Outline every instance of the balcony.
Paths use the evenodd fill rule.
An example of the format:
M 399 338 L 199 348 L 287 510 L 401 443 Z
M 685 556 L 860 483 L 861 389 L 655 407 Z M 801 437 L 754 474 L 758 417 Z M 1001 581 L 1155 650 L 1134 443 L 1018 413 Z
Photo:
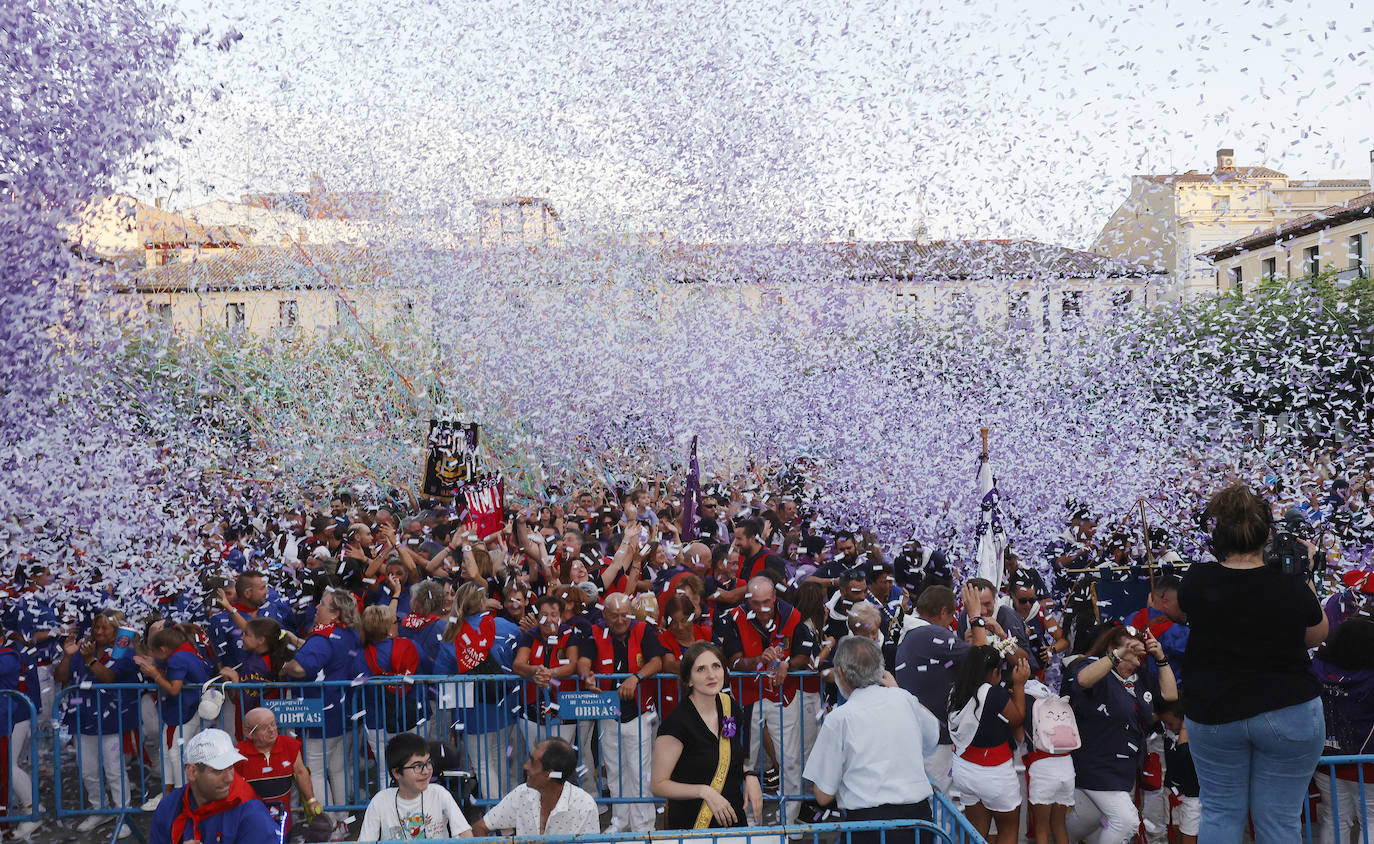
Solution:
M 1364 264 L 1360 264 L 1337 272 L 1334 279 L 1336 286 L 1342 288 L 1347 287 L 1356 280 L 1368 278 L 1369 270 L 1368 266 Z

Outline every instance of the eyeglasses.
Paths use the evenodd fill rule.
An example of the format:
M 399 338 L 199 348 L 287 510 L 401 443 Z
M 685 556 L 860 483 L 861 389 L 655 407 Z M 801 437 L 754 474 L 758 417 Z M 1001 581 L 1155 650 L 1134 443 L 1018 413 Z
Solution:
M 401 767 L 399 770 L 404 771 L 413 771 L 418 774 L 432 772 L 434 767 L 432 761 L 426 760 L 426 761 L 414 763 L 410 765 Z

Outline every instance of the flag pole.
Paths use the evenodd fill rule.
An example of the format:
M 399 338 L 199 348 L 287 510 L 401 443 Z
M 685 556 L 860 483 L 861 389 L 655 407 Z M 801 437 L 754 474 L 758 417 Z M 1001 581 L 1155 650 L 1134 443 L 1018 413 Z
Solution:
M 989 429 L 986 427 L 980 427 L 981 443 L 981 453 L 984 458 L 988 457 L 989 445 L 988 447 L 989 433 Z

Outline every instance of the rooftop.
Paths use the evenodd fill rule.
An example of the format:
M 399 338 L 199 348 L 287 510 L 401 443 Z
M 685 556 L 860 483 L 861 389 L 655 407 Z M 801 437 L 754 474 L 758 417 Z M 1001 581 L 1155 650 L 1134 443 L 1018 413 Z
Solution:
M 1365 216 L 1374 216 L 1374 191 L 1276 226 L 1223 245 L 1199 255 L 1214 262 L 1244 252 L 1355 220 Z

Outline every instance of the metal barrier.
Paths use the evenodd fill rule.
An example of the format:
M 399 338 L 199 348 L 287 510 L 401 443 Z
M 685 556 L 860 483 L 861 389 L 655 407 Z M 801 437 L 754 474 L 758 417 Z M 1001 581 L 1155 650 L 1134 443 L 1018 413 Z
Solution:
M 10 724 L 10 733 L 0 737 L 5 742 L 5 751 L 0 759 L 5 767 L 0 773 L 0 781 L 4 787 L 0 797 L 0 823 L 10 824 L 41 820 L 40 812 L 37 737 L 33 733 L 33 728 L 38 725 L 37 710 L 28 696 L 15 690 L 0 689 L 0 707 L 11 707 L 20 702 L 20 711 L 28 711 L 27 719 Z M 18 767 L 15 756 L 28 755 L 28 772 L 23 772 L 30 778 L 25 801 L 19 800 L 21 788 L 11 775 Z M 28 812 L 18 813 L 13 811 L 20 802 L 28 802 Z M 16 735 L 22 737 L 17 742 L 12 738 Z
M 521 766 L 534 744 L 554 734 L 564 737 L 578 750 L 582 788 L 633 828 L 653 829 L 660 800 L 649 792 L 651 750 L 661 713 L 678 704 L 677 677 L 665 674 L 645 681 L 637 697 L 645 711 L 627 721 L 620 720 L 615 688 L 630 675 L 598 675 L 606 690 L 576 699 L 566 692 L 582 689 L 579 681 L 570 682 L 558 696 L 515 675 L 411 675 L 281 684 L 218 684 L 226 699 L 215 719 L 201 719 L 191 700 L 167 702 L 152 684 L 83 684 L 60 690 L 55 708 L 66 726 L 53 737 L 54 760 L 75 759 L 76 788 L 54 776 L 54 817 L 109 815 L 127 821 L 146 801 L 183 782 L 181 745 L 202 729 L 215 726 L 244 741 L 243 714 L 260 704 L 275 711 L 281 732 L 298 734 L 317 799 L 337 818 L 364 809 L 373 794 L 390 784 L 383 757 L 386 740 L 401 729 L 456 747 L 462 756 L 460 780 L 472 806 L 491 806 L 522 781 Z M 768 700 L 770 679 L 765 675 L 735 675 L 736 696 L 746 684 L 754 684 L 762 699 L 736 716 L 746 733 L 742 738 L 761 771 L 770 757 L 782 775 L 777 794 L 764 796 L 788 828 L 795 827 L 796 810 L 811 796 L 802 791 L 801 771 L 819 725 L 820 693 L 800 689 L 791 701 Z M 958 842 L 979 840 L 957 810 L 937 793 L 936 817 Z
M 545 844 L 620 842 L 654 842 L 658 844 L 782 844 L 787 841 L 801 841 L 815 844 L 859 844 L 864 841 L 885 844 L 911 840 L 909 835 L 924 835 L 918 841 L 942 844 L 986 844 L 985 840 L 970 829 L 950 829 L 942 827 L 938 821 L 893 820 L 794 825 L 790 826 L 742 827 L 693 830 L 656 830 L 645 833 L 602 833 L 570 836 L 560 835 L 530 835 L 496 836 L 456 839 L 428 839 L 436 844 Z M 377 844 L 403 844 L 397 840 L 385 840 Z
M 1374 772 L 1374 755 L 1346 755 L 1342 756 L 1324 756 L 1319 760 L 1315 782 L 1321 794 L 1321 800 L 1314 820 L 1311 799 L 1306 799 L 1304 807 L 1304 831 L 1306 844 L 1334 842 L 1345 844 L 1351 841 L 1351 831 L 1358 824 L 1361 844 L 1374 843 L 1374 835 L 1369 828 L 1374 815 L 1374 783 L 1368 782 L 1368 775 Z

